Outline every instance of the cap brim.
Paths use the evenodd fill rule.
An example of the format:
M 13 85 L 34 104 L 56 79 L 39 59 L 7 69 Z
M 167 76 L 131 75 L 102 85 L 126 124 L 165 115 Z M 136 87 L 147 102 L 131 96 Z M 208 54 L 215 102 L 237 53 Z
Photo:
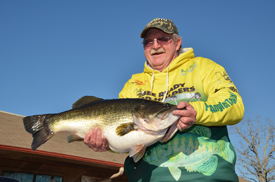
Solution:
M 168 32 L 164 30 L 162 30 L 164 29 L 156 26 L 153 26 L 151 27 L 146 28 L 141 32 L 140 37 L 143 38 L 145 37 L 147 32 L 151 29 L 158 29 L 166 33 L 171 34 L 174 32 Z
M 149 27 L 145 29 L 141 32 L 140 37 L 143 38 L 144 38 L 146 34 L 150 29 L 154 28 L 156 27 Z

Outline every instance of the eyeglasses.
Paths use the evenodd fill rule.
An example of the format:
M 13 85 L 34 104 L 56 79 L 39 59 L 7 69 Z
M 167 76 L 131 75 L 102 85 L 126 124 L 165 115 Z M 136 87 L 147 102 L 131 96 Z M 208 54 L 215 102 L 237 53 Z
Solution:
M 169 44 L 167 43 L 173 38 L 169 37 L 158 37 L 160 38 L 150 39 L 145 40 L 145 38 L 142 42 L 143 46 L 147 48 L 152 47 L 154 43 L 154 40 L 156 39 L 158 44 L 162 46 L 163 45 Z

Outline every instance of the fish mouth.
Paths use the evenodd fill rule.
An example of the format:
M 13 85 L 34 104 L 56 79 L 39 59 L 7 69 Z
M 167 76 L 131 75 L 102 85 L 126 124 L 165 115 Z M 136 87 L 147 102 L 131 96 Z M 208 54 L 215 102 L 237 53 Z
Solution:
M 161 142 L 165 142 L 172 138 L 177 131 L 178 131 L 177 124 L 179 119 L 177 119 L 172 125 L 167 128 L 169 129 L 167 129 L 165 134 L 161 140 Z
M 161 142 L 165 142 L 172 138 L 177 131 L 178 131 L 177 124 L 180 118 L 180 116 L 173 124 L 169 126 L 164 136 L 161 140 Z M 177 110 L 186 110 L 186 107 L 185 107 L 181 109 L 174 108 L 172 111 Z

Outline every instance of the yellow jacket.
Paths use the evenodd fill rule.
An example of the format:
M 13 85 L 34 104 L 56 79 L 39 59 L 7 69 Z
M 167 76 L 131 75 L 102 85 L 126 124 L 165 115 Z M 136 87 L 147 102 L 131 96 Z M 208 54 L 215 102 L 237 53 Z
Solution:
M 206 58 L 199 57 L 195 57 L 192 48 L 184 48 L 179 56 L 173 60 L 167 69 L 165 69 L 161 72 L 154 70 L 145 62 L 143 73 L 134 74 L 130 80 L 125 85 L 119 95 L 119 98 L 142 98 L 167 102 L 174 104 L 178 104 L 182 100 L 189 101 L 197 113 L 196 124 L 207 126 L 219 126 L 236 124 L 242 120 L 244 113 L 244 108 L 241 96 L 239 94 L 237 89 L 223 67 L 216 63 Z
M 182 53 L 175 59 L 171 63 L 168 68 L 161 72 L 154 70 L 145 62 L 144 73 L 134 74 L 132 77 L 125 85 L 119 95 L 120 98 L 142 98 L 172 103 L 177 105 L 180 101 L 187 101 L 193 106 L 197 113 L 196 122 L 192 127 L 178 132 L 168 141 L 164 143 L 157 142 L 147 148 L 142 160 L 136 163 L 129 156 L 125 161 L 124 166 L 126 175 L 130 181 L 149 181 L 154 182 L 164 181 L 168 182 L 181 181 L 238 181 L 238 177 L 235 171 L 236 154 L 228 136 L 227 125 L 232 125 L 240 122 L 243 117 L 244 109 L 242 99 L 233 83 L 226 72 L 223 67 L 208 59 L 200 57 L 195 57 L 192 48 L 186 48 L 181 50 Z

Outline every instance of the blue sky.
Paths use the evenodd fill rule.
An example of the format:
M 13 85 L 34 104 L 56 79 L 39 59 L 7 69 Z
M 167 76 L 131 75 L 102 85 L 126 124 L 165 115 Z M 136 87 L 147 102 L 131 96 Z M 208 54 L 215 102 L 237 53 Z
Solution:
M 117 98 L 120 91 L 125 83 L 133 73 L 142 72 L 145 60 L 140 35 L 141 31 L 148 22 L 157 17 L 172 19 L 178 27 L 180 35 L 183 39 L 183 47 L 193 47 L 196 56 L 208 57 L 224 67 L 240 92 L 245 104 L 245 117 L 251 117 L 258 115 L 265 117 L 274 118 L 273 111 L 275 100 L 271 94 L 274 90 L 272 71 L 275 64 L 273 53 L 275 49 L 275 29 L 274 25 L 275 15 L 275 1 L 255 1 L 251 0 L 237 1 L 222 1 L 218 0 L 202 1 L 172 1 L 168 4 L 164 1 L 92 1 L 88 0 L 76 1 L 25 1 L 14 0 L 10 1 L 0 1 L 0 64 L 0 110 L 22 115 L 29 115 L 63 111 L 69 109 L 74 101 L 85 95 L 91 95 L 107 99 Z
M 72 104 L 79 98 L 85 95 L 91 95 L 107 99 L 117 98 L 120 91 L 132 74 L 142 72 L 145 60 L 140 35 L 145 25 L 155 17 L 172 19 L 178 28 L 183 41 L 183 47 L 193 47 L 195 55 L 208 58 L 223 66 L 237 87 L 243 99 L 245 107 L 245 117 L 261 116 L 274 119 L 274 108 L 275 98 L 271 95 L 274 91 L 273 72 L 275 61 L 273 53 L 275 49 L 275 0 L 258 1 L 252 0 L 239 1 L 235 0 L 211 0 L 207 1 L 199 0 L 189 1 L 185 0 L 177 1 L 135 1 L 101 1 L 83 0 L 79 1 L 65 0 L 38 1 L 2 0 L 0 6 L 0 110 L 26 116 L 36 114 L 55 113 L 70 109 Z

